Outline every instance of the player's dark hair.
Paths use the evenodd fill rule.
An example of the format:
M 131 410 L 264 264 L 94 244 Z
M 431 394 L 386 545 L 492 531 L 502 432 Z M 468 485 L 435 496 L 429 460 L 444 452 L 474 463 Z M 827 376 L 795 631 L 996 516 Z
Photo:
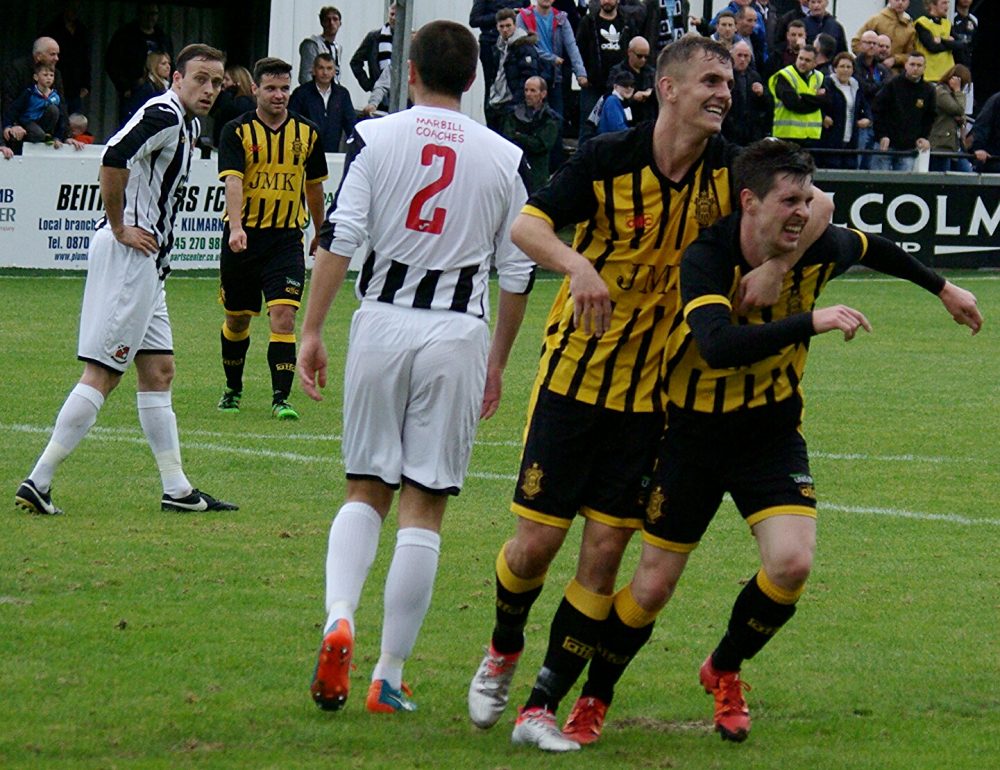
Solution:
M 290 75 L 292 69 L 292 65 L 277 57 L 266 57 L 257 61 L 254 66 L 253 73 L 253 80 L 256 85 L 260 87 L 263 76 L 268 75 L 276 76 L 285 74 Z
M 425 87 L 432 92 L 456 98 L 460 98 L 474 78 L 478 61 L 478 46 L 471 32 L 461 24 L 446 20 L 437 20 L 426 24 L 417 31 L 411 43 L 410 58 Z
M 333 14 L 338 19 L 343 19 L 339 9 L 333 6 L 323 6 L 318 13 L 320 23 L 322 24 L 327 14 Z
M 814 161 L 810 154 L 794 143 L 772 138 L 767 138 L 751 144 L 736 160 L 733 165 L 733 172 L 736 190 L 748 189 L 759 199 L 763 199 L 775 185 L 779 176 L 788 175 L 798 182 L 812 177 L 816 169 Z
M 732 65 L 733 61 L 729 51 L 723 44 L 710 38 L 693 35 L 687 35 L 667 45 L 658 56 L 656 67 L 656 76 L 657 80 L 667 75 L 675 76 L 693 59 L 697 56 L 712 59 L 716 59 L 725 64 Z
M 225 64 L 226 59 L 226 55 L 223 51 L 205 44 L 198 43 L 188 45 L 181 50 L 177 57 L 174 68 L 178 72 L 183 76 L 186 70 L 186 64 L 190 61 L 194 60 L 217 61 Z

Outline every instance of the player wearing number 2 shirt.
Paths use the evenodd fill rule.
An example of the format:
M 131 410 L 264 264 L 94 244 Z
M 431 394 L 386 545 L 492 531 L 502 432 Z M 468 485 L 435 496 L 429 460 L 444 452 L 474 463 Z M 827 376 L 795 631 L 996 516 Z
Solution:
M 490 416 L 498 407 L 502 371 L 522 318 L 534 266 L 509 240 L 510 226 L 527 197 L 518 172 L 522 151 L 460 112 L 461 95 L 471 84 L 477 64 L 477 44 L 469 31 L 454 22 L 438 21 L 425 25 L 413 39 L 408 77 L 414 108 L 357 125 L 355 147 L 321 237 L 302 334 L 298 369 L 305 393 L 318 400 L 326 378 L 326 352 L 320 339 L 325 316 L 344 278 L 352 255 L 369 238 L 370 251 L 356 282 L 361 303 L 352 320 L 345 373 L 343 448 L 348 494 L 331 527 L 326 568 L 326 624 L 310 693 L 321 708 L 337 711 L 347 699 L 354 632 L 354 614 L 366 576 L 375 557 L 381 526 L 399 489 L 397 540 L 386 581 L 381 652 L 365 704 L 373 712 L 411 711 L 415 708 L 402 681 L 402 668 L 413 647 L 430 600 L 440 545 L 440 528 L 448 495 L 458 494 L 464 480 L 478 419 Z M 488 323 L 488 275 L 493 260 L 499 273 L 500 297 L 496 331 L 490 344 Z

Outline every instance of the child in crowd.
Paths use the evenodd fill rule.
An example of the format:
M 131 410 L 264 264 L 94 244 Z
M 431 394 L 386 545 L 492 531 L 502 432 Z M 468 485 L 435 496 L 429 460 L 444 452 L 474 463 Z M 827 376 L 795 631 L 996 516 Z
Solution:
M 30 142 L 51 142 L 55 147 L 59 147 L 68 134 L 68 122 L 65 104 L 60 94 L 53 87 L 55 76 L 55 69 L 49 64 L 41 63 L 36 66 L 34 76 L 35 85 L 25 90 L 12 104 L 5 129 L 13 125 L 19 125 L 27 131 L 23 141 Z
M 94 140 L 94 136 L 88 132 L 88 120 L 87 116 L 80 113 L 74 113 L 69 116 L 69 127 L 72 138 L 83 144 L 93 144 Z
M 633 94 L 635 81 L 634 76 L 628 72 L 622 72 L 615 75 L 612 83 L 613 87 L 611 93 L 606 96 L 601 110 L 597 133 L 600 134 L 628 129 L 631 118 L 631 109 L 626 104 Z

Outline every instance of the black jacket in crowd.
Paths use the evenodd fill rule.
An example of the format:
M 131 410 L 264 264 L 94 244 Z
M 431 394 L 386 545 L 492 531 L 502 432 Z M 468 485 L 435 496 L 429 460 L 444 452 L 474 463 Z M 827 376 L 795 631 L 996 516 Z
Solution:
M 890 149 L 903 150 L 914 149 L 918 138 L 929 139 L 935 116 L 935 88 L 923 79 L 915 83 L 902 74 L 889 81 L 881 91 L 876 99 L 874 113 L 875 138 L 880 141 L 884 137 L 890 138 Z
M 590 88 L 603 90 L 608 79 L 610 70 L 605 70 L 602 66 L 602 58 L 600 52 L 601 39 L 597 27 L 597 14 L 589 14 L 581 19 L 576 31 L 576 41 L 585 67 Z M 614 22 L 616 28 L 620 31 L 619 48 L 622 59 L 625 58 L 629 42 L 640 32 L 632 18 L 619 8 L 617 18 Z
M 725 138 L 736 144 L 746 146 L 770 134 L 773 115 L 773 104 L 768 87 L 756 70 L 750 67 L 742 73 L 734 71 L 734 81 L 732 87 L 732 106 L 722 125 L 722 133 Z M 752 88 L 753 83 L 761 83 L 764 91 L 759 97 L 753 93 Z

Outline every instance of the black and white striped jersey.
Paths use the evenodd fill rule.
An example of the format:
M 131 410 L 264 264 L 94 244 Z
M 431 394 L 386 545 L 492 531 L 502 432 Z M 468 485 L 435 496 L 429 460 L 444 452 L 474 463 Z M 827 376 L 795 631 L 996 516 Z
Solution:
M 165 93 L 150 100 L 109 140 L 102 157 L 102 165 L 117 168 L 127 168 L 130 172 L 125 192 L 124 225 L 148 230 L 155 236 L 160 247 L 157 257 L 157 269 L 162 279 L 170 271 L 169 260 L 173 239 L 173 226 L 176 213 L 184 195 L 184 185 L 189 173 L 194 144 L 200 134 L 200 124 L 197 118 L 185 120 L 185 111 L 176 92 L 169 88 Z M 106 217 L 99 226 L 109 227 Z
M 357 292 L 362 301 L 378 301 L 405 307 L 456 311 L 488 319 L 488 280 L 491 263 L 494 259 L 502 289 L 520 294 L 530 290 L 535 264 L 510 242 L 510 227 L 527 196 L 518 171 L 522 150 L 467 116 L 451 110 L 418 106 L 402 112 L 358 124 L 347 168 L 320 242 L 337 255 L 352 256 L 369 238 L 370 252 L 357 279 Z

